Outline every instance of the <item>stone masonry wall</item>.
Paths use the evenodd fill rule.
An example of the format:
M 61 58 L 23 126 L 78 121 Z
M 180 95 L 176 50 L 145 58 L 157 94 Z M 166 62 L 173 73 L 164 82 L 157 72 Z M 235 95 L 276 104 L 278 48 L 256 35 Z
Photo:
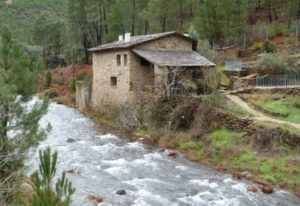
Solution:
M 130 54 L 129 50 L 121 50 L 117 51 L 109 51 L 98 53 L 93 53 L 93 74 L 92 97 L 92 107 L 97 108 L 107 104 L 121 104 L 129 100 L 130 82 L 130 60 L 129 56 Z M 112 87 L 111 82 L 111 78 L 116 76 L 117 80 L 117 85 Z M 121 66 L 117 66 L 117 55 L 121 55 Z M 124 55 L 127 55 L 127 66 L 124 65 Z
M 88 96 L 87 91 L 85 87 L 84 82 L 80 81 L 77 81 L 76 84 L 76 107 L 79 111 L 83 112 L 87 107 L 88 102 L 88 98 L 87 98 Z

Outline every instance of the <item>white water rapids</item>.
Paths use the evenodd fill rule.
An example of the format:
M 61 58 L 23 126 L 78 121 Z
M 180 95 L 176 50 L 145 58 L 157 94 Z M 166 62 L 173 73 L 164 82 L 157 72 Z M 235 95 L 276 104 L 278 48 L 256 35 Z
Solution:
M 28 159 L 28 167 L 31 172 L 38 168 L 38 150 L 49 146 L 59 152 L 58 174 L 64 171 L 73 170 L 77 173 L 67 175 L 77 190 L 73 198 L 73 206 L 90 206 L 97 204 L 88 200 L 90 194 L 100 195 L 104 198 L 104 202 L 97 205 L 108 206 L 204 206 L 292 206 L 300 205 L 300 200 L 288 192 L 277 189 L 272 195 L 265 195 L 260 192 L 250 193 L 246 191 L 246 187 L 251 183 L 232 179 L 231 175 L 218 172 L 213 169 L 188 161 L 180 156 L 175 159 L 169 157 L 165 151 L 148 147 L 137 142 L 131 142 L 111 134 L 104 134 L 95 123 L 74 109 L 52 103 L 49 108 L 49 112 L 41 120 L 42 127 L 50 123 L 53 129 L 49 134 L 47 139 L 40 143 L 37 149 L 31 152 Z M 115 194 L 118 189 L 126 190 L 126 195 Z M 75 139 L 71 144 L 66 141 L 70 138 Z

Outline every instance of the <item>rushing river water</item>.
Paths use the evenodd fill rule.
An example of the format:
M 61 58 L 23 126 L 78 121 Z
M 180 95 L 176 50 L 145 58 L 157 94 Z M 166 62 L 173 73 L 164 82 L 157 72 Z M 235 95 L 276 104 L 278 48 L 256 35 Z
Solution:
M 40 122 L 43 127 L 49 122 L 52 126 L 52 130 L 45 141 L 41 143 L 38 149 L 50 146 L 59 152 L 58 172 L 69 170 L 75 170 L 76 174 L 68 174 L 68 178 L 72 181 L 76 189 L 72 206 L 90 206 L 98 204 L 89 201 L 87 197 L 91 194 L 99 195 L 104 198 L 104 202 L 98 205 L 130 206 L 216 206 L 220 205 L 225 206 L 300 206 L 300 200 L 286 191 L 276 190 L 271 196 L 260 193 L 250 193 L 245 190 L 250 183 L 232 179 L 230 175 L 218 172 L 213 169 L 188 161 L 180 156 L 175 159 L 168 157 L 167 152 L 157 149 L 150 148 L 138 142 L 131 142 L 110 134 L 103 134 L 100 128 L 92 121 L 73 109 L 61 105 L 51 104 L 48 113 Z M 38 168 L 37 149 L 30 154 L 28 164 L 31 171 Z M 125 189 L 126 195 L 115 194 L 118 189 Z M 66 141 L 70 138 L 75 139 L 71 144 Z

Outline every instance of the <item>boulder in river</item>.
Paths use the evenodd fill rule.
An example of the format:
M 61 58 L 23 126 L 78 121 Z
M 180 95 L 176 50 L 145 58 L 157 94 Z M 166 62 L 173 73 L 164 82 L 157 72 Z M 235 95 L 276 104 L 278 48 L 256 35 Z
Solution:
M 99 203 L 103 202 L 103 197 L 102 197 L 98 195 L 89 195 L 88 198 L 90 201 L 96 201 L 94 202 Z
M 168 156 L 175 158 L 180 154 L 176 151 L 169 151 Z
M 121 189 L 119 190 L 117 190 L 116 194 L 121 195 L 126 195 L 126 191 Z
M 249 175 L 251 175 L 251 173 L 247 171 L 243 172 L 242 171 L 241 175 L 244 179 L 245 178 Z
M 263 186 L 261 190 L 262 190 L 263 193 L 270 194 L 274 192 L 274 189 L 272 185 L 266 185 L 264 186 Z
M 256 185 L 249 185 L 246 190 L 248 191 L 246 192 L 253 192 L 254 193 L 258 191 L 258 189 Z
M 76 140 L 72 138 L 68 138 L 66 142 L 68 143 L 72 143 L 76 142 Z

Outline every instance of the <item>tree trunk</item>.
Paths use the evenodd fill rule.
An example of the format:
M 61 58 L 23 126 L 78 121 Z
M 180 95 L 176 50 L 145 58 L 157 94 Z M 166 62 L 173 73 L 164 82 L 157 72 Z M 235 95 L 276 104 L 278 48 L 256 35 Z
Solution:
M 7 104 L 3 106 L 3 110 L 4 110 L 2 115 L 1 116 L 3 115 L 3 118 L 1 122 L 0 138 L 1 142 L 0 142 L 3 147 L 4 148 L 0 148 L 3 149 L 5 151 L 7 149 L 8 143 L 8 133 L 7 135 L 8 131 L 7 129 L 9 118 L 8 119 L 9 113 L 9 107 Z
M 135 15 L 136 11 L 136 1 L 134 0 L 132 0 L 133 9 L 132 20 L 132 27 L 131 32 L 132 36 L 135 36 L 135 20 L 136 16 L 135 18 L 136 13 Z
M 272 5 L 271 0 L 266 0 L 268 13 L 268 17 L 270 22 L 274 21 L 273 20 L 272 13 Z
M 89 51 L 88 53 L 89 45 L 88 35 L 85 31 L 83 34 L 83 36 L 82 43 L 84 48 L 85 56 L 85 63 L 88 64 L 89 62 Z

